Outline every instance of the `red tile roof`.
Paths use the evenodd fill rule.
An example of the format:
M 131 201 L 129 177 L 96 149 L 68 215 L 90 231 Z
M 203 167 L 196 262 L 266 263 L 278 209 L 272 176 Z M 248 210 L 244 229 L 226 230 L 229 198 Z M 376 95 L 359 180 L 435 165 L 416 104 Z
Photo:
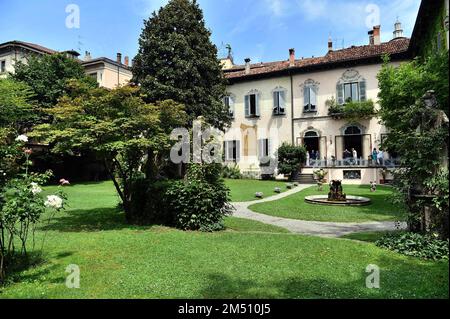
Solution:
M 254 64 L 251 65 L 250 74 L 245 74 L 245 65 L 237 65 L 230 69 L 224 70 L 225 77 L 231 80 L 250 78 L 266 75 L 277 74 L 284 71 L 291 70 L 295 70 L 300 71 L 307 68 L 312 67 L 331 66 L 347 62 L 357 62 L 375 58 L 379 58 L 385 54 L 393 55 L 398 54 L 407 54 L 410 40 L 407 38 L 399 38 L 377 45 L 353 46 L 349 48 L 328 52 L 325 56 L 301 59 L 296 61 L 294 66 L 290 68 L 289 61 L 283 61 Z
M 14 46 L 19 46 L 39 52 L 49 54 L 54 54 L 58 52 L 58 51 L 53 50 L 39 45 L 22 41 L 11 41 L 1 44 L 0 45 L 1 47 Z

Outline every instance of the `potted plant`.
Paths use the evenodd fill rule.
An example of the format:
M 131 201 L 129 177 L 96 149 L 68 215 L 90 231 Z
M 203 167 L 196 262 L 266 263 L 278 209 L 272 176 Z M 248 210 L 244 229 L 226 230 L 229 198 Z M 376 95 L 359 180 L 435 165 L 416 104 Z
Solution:
M 317 181 L 323 184 L 327 182 L 327 179 L 325 178 L 328 174 L 328 172 L 322 169 L 318 170 L 313 172 L 313 173 Z

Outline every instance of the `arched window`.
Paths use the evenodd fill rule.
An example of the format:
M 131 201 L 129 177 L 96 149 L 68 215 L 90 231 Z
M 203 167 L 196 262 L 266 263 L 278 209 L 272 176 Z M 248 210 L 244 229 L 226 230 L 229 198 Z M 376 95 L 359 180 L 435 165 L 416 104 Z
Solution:
M 311 159 L 319 159 L 320 155 L 318 155 L 320 150 L 320 142 L 319 133 L 315 131 L 311 130 L 306 132 L 305 132 L 303 140 L 303 145 L 306 149 L 309 154 Z
M 355 126 L 350 126 L 346 128 L 344 132 L 344 135 L 361 135 L 362 133 L 361 129 L 359 127 Z
M 319 137 L 317 132 L 313 131 L 310 131 L 306 132 L 304 137 L 307 138 L 315 138 Z

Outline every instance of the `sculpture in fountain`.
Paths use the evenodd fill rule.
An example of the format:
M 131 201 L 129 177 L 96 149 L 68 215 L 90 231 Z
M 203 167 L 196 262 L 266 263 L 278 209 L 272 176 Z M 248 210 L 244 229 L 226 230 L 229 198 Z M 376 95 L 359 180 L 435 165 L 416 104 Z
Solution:
M 314 195 L 305 197 L 305 202 L 312 204 L 332 206 L 362 206 L 371 204 L 371 199 L 363 197 L 347 195 L 343 192 L 342 181 L 338 180 L 334 180 L 330 182 L 330 191 L 328 195 Z
M 328 201 L 340 202 L 340 201 L 344 202 L 348 199 L 347 198 L 346 194 L 343 192 L 342 181 L 338 180 L 332 180 L 330 183 L 330 191 L 328 195 Z

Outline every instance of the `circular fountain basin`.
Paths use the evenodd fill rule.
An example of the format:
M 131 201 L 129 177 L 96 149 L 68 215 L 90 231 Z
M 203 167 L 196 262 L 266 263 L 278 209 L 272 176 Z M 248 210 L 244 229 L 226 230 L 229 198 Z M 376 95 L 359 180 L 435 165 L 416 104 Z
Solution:
M 371 203 L 371 199 L 363 197 L 347 195 L 347 197 L 346 201 L 329 201 L 328 199 L 328 195 L 316 195 L 312 196 L 309 196 L 305 197 L 305 202 L 312 204 L 320 205 L 339 206 L 363 206 L 370 205 Z

